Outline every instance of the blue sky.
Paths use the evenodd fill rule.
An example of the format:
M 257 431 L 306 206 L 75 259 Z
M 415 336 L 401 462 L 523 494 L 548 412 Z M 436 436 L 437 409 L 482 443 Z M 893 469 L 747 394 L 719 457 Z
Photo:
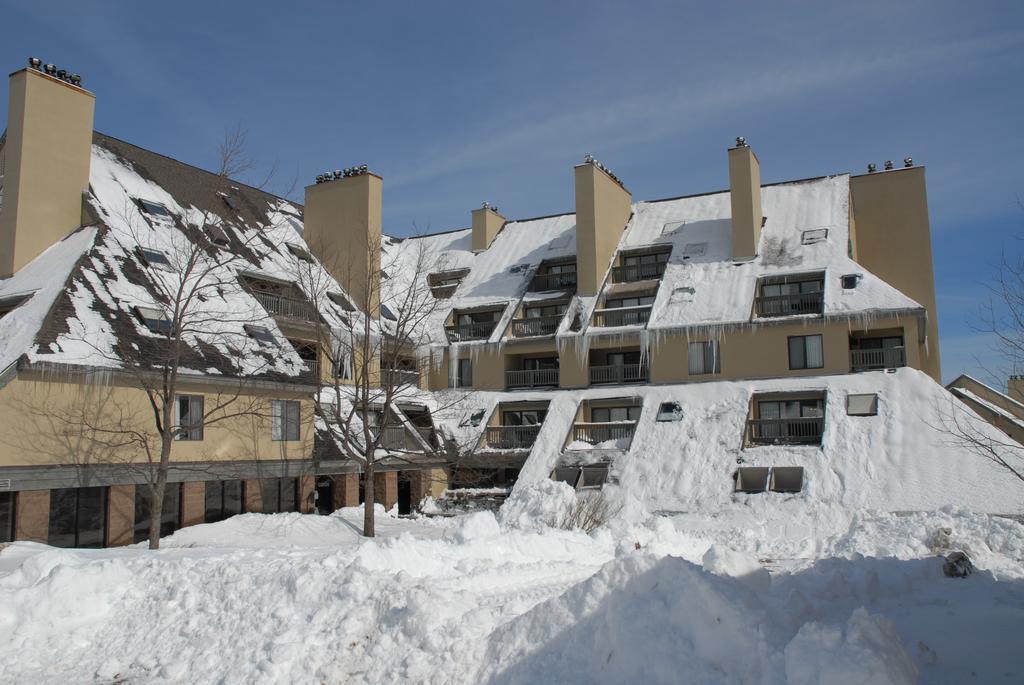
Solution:
M 737 135 L 745 135 L 761 159 L 763 182 L 866 169 L 866 163 L 911 156 L 927 168 L 945 378 L 999 363 L 988 351 L 989 340 L 970 325 L 1003 248 L 1014 252 L 1024 231 L 1021 119 L 1024 105 L 1024 2 L 932 2 L 690 4 L 677 2 L 195 3 L 89 2 L 3 3 L 0 59 L 13 72 L 30 54 L 80 73 L 97 98 L 96 129 L 196 165 L 215 166 L 216 148 L 226 126 L 240 123 L 248 130 L 250 152 L 265 168 L 278 163 L 277 191 L 306 185 L 321 171 L 365 162 L 385 177 L 385 230 L 396 235 L 468 226 L 470 210 L 488 199 L 511 219 L 572 210 L 572 166 L 590 151 L 616 172 L 640 200 L 726 188 L 726 149 Z

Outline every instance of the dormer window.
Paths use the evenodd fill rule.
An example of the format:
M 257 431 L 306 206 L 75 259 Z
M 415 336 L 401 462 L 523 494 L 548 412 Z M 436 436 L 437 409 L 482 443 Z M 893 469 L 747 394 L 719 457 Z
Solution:
M 264 326 L 248 324 L 244 324 L 243 328 L 250 337 L 262 343 L 277 345 L 277 341 L 270 329 Z
M 288 249 L 297 259 L 310 263 L 314 262 L 312 255 L 302 246 L 291 243 L 286 243 Z
M 490 337 L 504 312 L 504 304 L 501 307 L 470 311 L 454 311 L 452 315 L 453 323 L 445 326 L 449 341 L 456 342 L 474 340 L 484 340 Z
M 757 317 L 776 317 L 802 315 L 821 315 L 823 311 L 824 273 L 816 274 L 797 274 L 762 278 L 758 284 L 758 294 L 755 300 L 755 309 Z
M 433 296 L 437 299 L 448 299 L 453 295 L 458 286 L 469 272 L 469 269 L 458 269 L 433 273 L 428 275 L 427 280 Z
M 9 297 L 0 299 L 0 319 L 1 319 L 22 305 L 30 299 L 32 295 L 23 295 L 19 296 Z
M 134 308 L 136 313 L 149 329 L 154 333 L 167 334 L 172 331 L 172 322 L 165 310 L 142 306 L 137 306 Z
M 556 261 L 542 262 L 530 283 L 530 291 L 539 292 L 554 290 L 575 289 L 577 284 L 577 265 L 575 261 L 562 260 Z
M 664 273 L 671 253 L 671 247 L 664 246 L 657 247 L 623 253 L 620 257 L 620 265 L 613 267 L 611 273 L 611 283 L 625 283 L 660 279 Z
M 354 305 L 350 302 L 348 298 L 339 293 L 332 292 L 328 292 L 327 297 L 344 311 L 349 312 L 355 311 Z
M 138 254 L 145 264 L 152 267 L 169 271 L 173 271 L 174 269 L 165 253 L 159 249 L 142 247 L 138 247 Z

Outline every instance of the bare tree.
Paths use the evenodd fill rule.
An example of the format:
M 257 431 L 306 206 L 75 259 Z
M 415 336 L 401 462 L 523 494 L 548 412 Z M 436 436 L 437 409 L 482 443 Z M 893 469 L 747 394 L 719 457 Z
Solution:
M 334 262 L 348 265 L 346 282 L 357 293 L 342 301 L 331 290 L 333 280 L 317 264 L 300 264 L 299 284 L 319 312 L 333 307 L 352 324 L 350 328 L 335 331 L 324 326 L 319 335 L 327 369 L 322 374 L 318 401 L 313 404 L 322 427 L 346 457 L 360 465 L 364 483 L 364 537 L 375 536 L 374 504 L 377 500 L 375 480 L 380 453 L 386 453 L 392 463 L 450 462 L 452 455 L 466 453 L 467 446 L 456 445 L 449 436 L 423 436 L 405 419 L 397 404 L 415 394 L 423 361 L 418 352 L 425 342 L 424 333 L 446 302 L 433 297 L 426 275 L 445 269 L 442 260 L 418 240 L 411 241 L 401 252 L 390 250 L 390 261 L 381 265 L 381 239 L 371 238 L 365 248 L 354 249 Z M 401 279 L 401 286 L 381 289 L 380 284 L 385 271 Z M 443 411 L 463 400 L 456 396 L 446 406 L 434 408 Z M 321 325 L 331 317 L 318 315 Z M 322 257 L 322 246 L 311 246 Z

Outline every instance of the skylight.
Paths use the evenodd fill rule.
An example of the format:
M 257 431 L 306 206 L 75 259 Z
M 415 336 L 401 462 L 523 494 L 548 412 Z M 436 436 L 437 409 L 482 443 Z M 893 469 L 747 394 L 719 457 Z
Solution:
M 345 311 L 350 312 L 355 311 L 355 307 L 351 303 L 345 296 L 339 293 L 332 292 L 328 292 L 326 296 Z
M 665 402 L 660 405 L 656 419 L 659 422 L 672 422 L 679 421 L 683 418 L 683 414 L 681 406 L 678 402 Z
M 847 415 L 852 416 L 875 416 L 878 412 L 878 398 L 877 394 L 851 394 L 847 396 Z
M 225 193 L 218 193 L 221 197 L 226 205 L 232 210 L 236 212 L 240 210 L 235 200 L 230 196 Z
M 314 261 L 311 254 L 304 247 L 291 243 L 287 243 L 287 248 L 294 256 L 303 261 L 312 263 Z
M 688 259 L 694 257 L 705 256 L 708 244 L 707 242 L 699 242 L 697 243 L 689 243 L 684 246 L 683 255 L 683 259 Z
M 397 318 L 393 312 L 386 305 L 382 303 L 380 306 L 381 315 L 385 318 L 393 321 L 397 321 Z
M 207 224 L 206 229 L 207 233 L 211 241 L 215 244 L 223 246 L 229 245 L 230 241 L 227 234 L 223 228 L 215 224 Z
M 145 263 L 150 266 L 170 271 L 174 270 L 166 254 L 159 249 L 143 247 L 138 247 L 138 253 Z
M 259 342 L 277 345 L 277 341 L 272 332 L 267 327 L 258 325 L 246 324 L 243 327 L 246 333 L 251 337 Z
M 147 214 L 156 217 L 170 217 L 171 214 L 168 208 L 164 204 L 140 198 L 136 200 L 141 210 Z
M 806 230 L 802 232 L 802 244 L 807 245 L 815 244 L 827 240 L 828 232 L 828 228 L 816 229 Z
M 142 306 L 136 306 L 135 310 L 137 314 L 151 331 L 164 334 L 172 332 L 172 322 L 165 310 Z
M 686 222 L 685 220 L 676 221 L 666 222 L 663 226 L 661 234 L 663 236 L 668 236 L 676 233 L 685 226 Z

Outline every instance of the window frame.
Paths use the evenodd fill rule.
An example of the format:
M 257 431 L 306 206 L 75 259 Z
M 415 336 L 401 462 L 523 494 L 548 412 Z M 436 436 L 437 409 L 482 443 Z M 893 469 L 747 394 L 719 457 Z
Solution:
M 173 334 L 173 321 L 164 309 L 160 308 L 143 305 L 135 305 L 134 308 L 136 314 L 150 331 L 157 334 L 169 336 Z M 159 314 L 159 319 L 146 314 Z
M 296 442 L 301 440 L 301 402 L 297 400 L 271 400 L 271 440 L 277 442 Z
M 721 358 L 719 341 L 714 340 L 694 341 L 688 343 L 687 355 L 688 361 L 688 375 L 692 376 L 701 375 L 716 375 L 721 374 Z M 700 364 L 698 370 L 694 356 L 695 345 L 700 347 L 698 352 Z M 710 371 L 708 365 L 710 352 Z
M 205 425 L 205 404 L 203 395 L 185 394 L 177 394 L 175 398 L 175 425 L 174 440 L 179 441 L 203 441 Z M 182 402 L 187 403 L 188 421 L 187 425 L 183 422 L 182 413 Z M 198 426 L 194 423 L 198 418 Z
M 590 413 L 591 423 L 614 423 L 637 422 L 640 418 L 642 407 L 637 405 L 630 405 L 626 406 L 598 407 L 591 407 Z M 616 419 L 612 418 L 612 412 L 620 410 L 626 410 L 626 419 Z M 607 413 L 608 418 L 604 420 L 598 420 L 595 415 L 598 411 Z M 635 410 L 635 418 L 632 416 Z
M 823 334 L 813 334 L 794 336 L 787 336 L 787 350 L 789 366 L 789 370 L 813 370 L 825 368 Z M 816 338 L 818 341 L 818 356 L 820 360 L 820 364 L 815 366 L 810 365 L 809 360 L 811 356 L 808 345 L 808 341 Z M 801 341 L 799 351 L 802 356 L 802 365 L 794 365 L 794 342 L 798 340 Z

